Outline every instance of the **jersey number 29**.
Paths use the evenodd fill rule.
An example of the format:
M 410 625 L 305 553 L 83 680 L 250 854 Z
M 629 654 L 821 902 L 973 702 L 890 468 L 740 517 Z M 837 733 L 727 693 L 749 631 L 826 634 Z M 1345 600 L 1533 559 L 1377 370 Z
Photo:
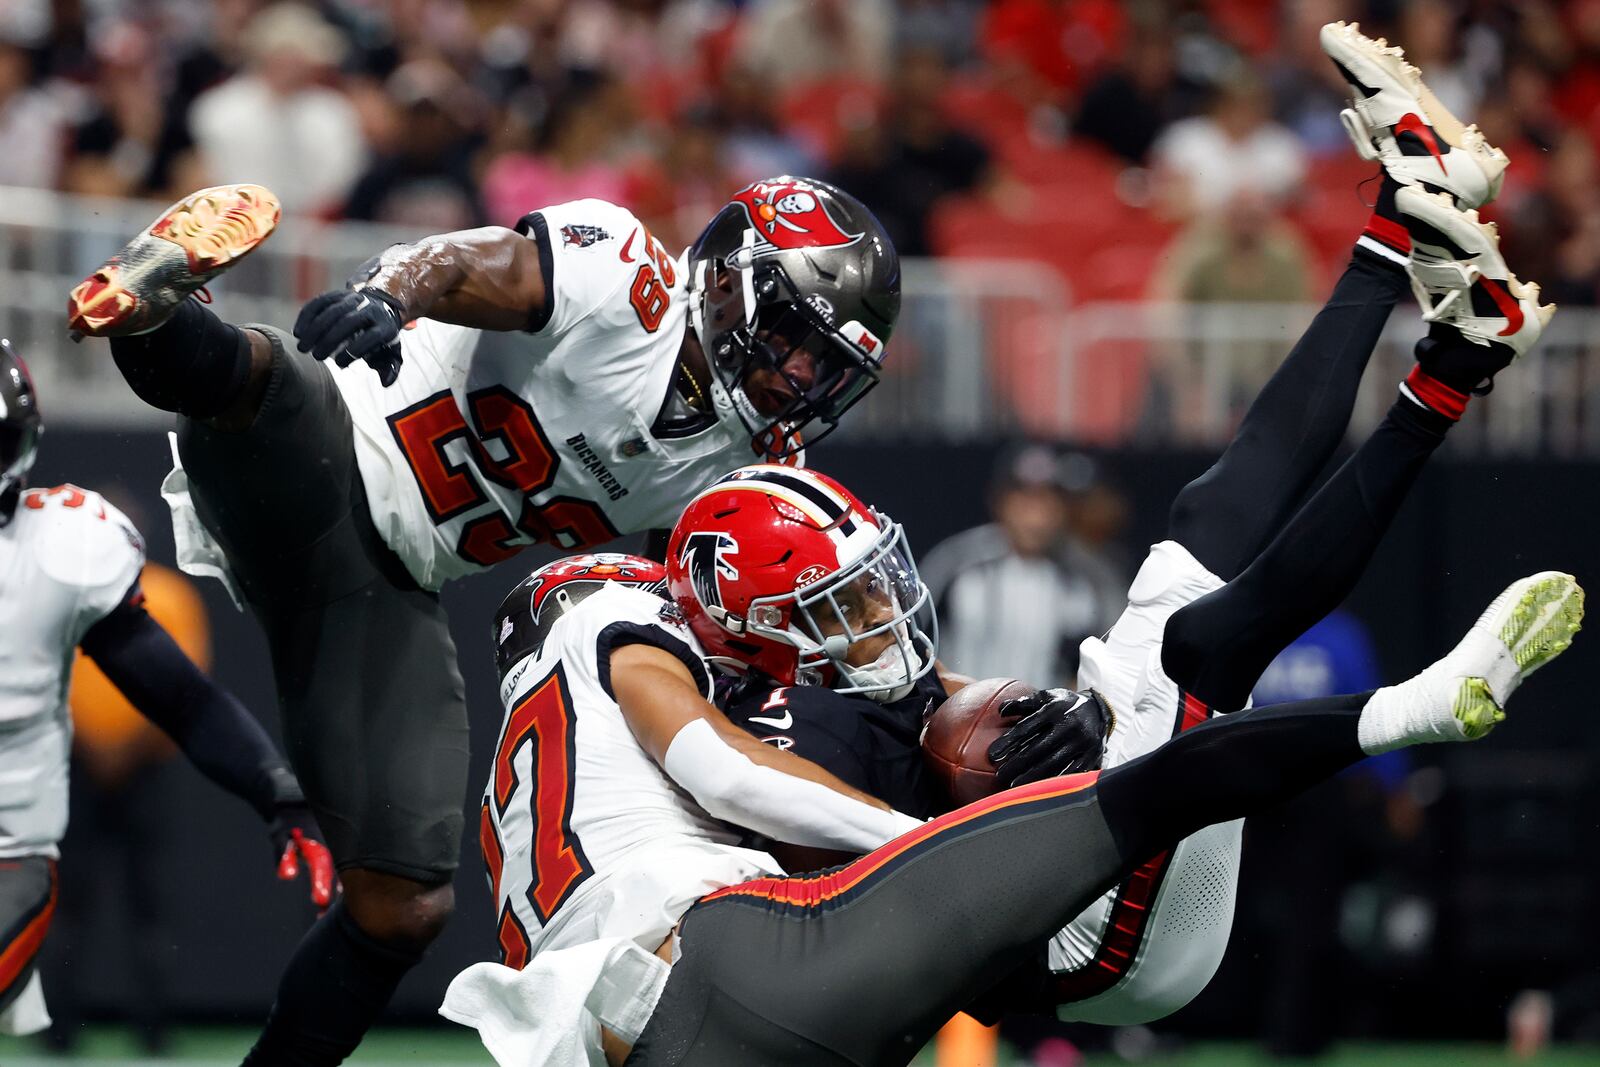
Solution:
M 441 391 L 389 417 L 390 428 L 415 477 L 431 519 L 438 526 L 485 503 L 489 498 L 472 464 L 451 458 L 445 448 L 452 440 L 462 439 L 482 478 L 531 498 L 553 484 L 560 461 L 527 402 L 503 386 L 492 386 L 469 393 L 466 400 L 474 424 L 470 429 L 450 390 Z M 513 556 L 529 539 L 572 549 L 588 548 L 619 536 L 601 510 L 589 501 L 557 496 L 536 505 L 526 498 L 515 527 L 498 509 L 464 524 L 455 551 L 468 561 L 487 567 Z M 506 460 L 495 460 L 485 444 L 496 440 L 506 453 Z

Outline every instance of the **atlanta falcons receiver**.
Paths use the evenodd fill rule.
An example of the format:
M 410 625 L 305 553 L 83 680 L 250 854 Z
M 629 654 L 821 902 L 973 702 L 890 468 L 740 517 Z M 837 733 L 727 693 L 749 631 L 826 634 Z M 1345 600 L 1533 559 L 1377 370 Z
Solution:
M 71 720 L 65 703 L 74 648 L 81 648 L 141 712 L 172 736 L 193 763 L 216 783 L 245 800 L 268 822 L 280 878 L 294 878 L 304 863 L 316 904 L 327 907 L 334 884 L 333 865 L 293 775 L 262 729 L 233 697 L 210 682 L 145 611 L 138 579 L 144 562 L 143 542 L 130 522 L 98 494 L 69 485 L 27 490 L 26 483 L 43 428 L 32 380 L 8 341 L 0 338 L 0 861 L 0 1033 L 31 1033 L 50 1025 L 34 964 L 55 910 L 57 845 L 66 828 Z
M 453 650 L 435 590 L 446 580 L 501 562 L 532 542 L 583 548 L 670 523 L 697 487 L 759 454 L 798 459 L 801 432 L 822 437 L 875 382 L 899 306 L 899 261 L 880 225 L 859 202 L 825 183 L 785 175 L 741 189 L 684 254 L 672 256 L 626 208 L 584 199 L 531 212 L 517 225 L 451 233 L 384 250 L 346 288 L 307 303 L 291 337 L 270 326 L 229 326 L 189 295 L 259 245 L 278 222 L 277 200 L 258 185 L 221 186 L 185 197 L 71 293 L 68 316 L 75 331 L 111 337 L 113 357 L 136 393 L 154 406 L 179 412 L 178 467 L 168 482 L 183 565 L 234 579 L 267 630 L 290 752 L 343 874 L 346 892 L 291 965 L 255 1055 L 258 1062 L 336 1063 L 350 1052 L 452 909 L 449 877 L 458 860 L 467 769 L 467 717 Z
M 568 561 L 539 573 L 510 596 L 498 630 L 515 649 L 502 657 L 507 718 L 485 804 L 485 849 L 496 884 L 505 964 L 477 963 L 454 980 L 441 1012 L 479 1030 L 491 1054 L 505 1067 L 611 1065 L 906 1064 L 949 1016 L 1027 966 L 1054 931 L 1144 860 L 1207 823 L 1244 816 L 1370 754 L 1412 743 L 1480 738 L 1502 717 L 1504 700 L 1524 676 L 1565 649 L 1582 619 L 1582 594 L 1570 576 L 1549 572 L 1514 582 L 1447 658 L 1405 683 L 1373 693 L 1236 713 L 1186 732 L 1147 757 L 1103 772 L 1057 777 L 1009 790 L 906 832 L 853 864 L 805 877 L 779 877 L 770 856 L 741 849 L 730 820 L 772 838 L 829 847 L 891 831 L 906 820 L 860 802 L 794 755 L 739 732 L 707 703 L 713 670 L 697 636 L 737 650 L 737 634 L 787 646 L 791 662 L 876 689 L 894 661 L 916 674 L 931 665 L 916 615 L 927 600 L 900 528 L 831 480 L 813 473 L 763 465 L 734 472 L 700 495 L 672 533 L 665 572 L 673 604 L 649 592 L 663 572 L 646 561 L 614 557 Z
M 1083 643 L 1079 686 L 1100 693 L 1105 704 L 1055 692 L 1015 701 L 1013 738 L 996 744 L 1003 782 L 1030 782 L 1051 773 L 1125 764 L 1217 711 L 1244 707 L 1255 680 L 1279 649 L 1348 593 L 1410 480 L 1475 389 L 1535 342 L 1551 309 L 1538 307 L 1537 286 L 1522 287 L 1499 260 L 1494 233 L 1456 206 L 1477 204 L 1497 190 L 1506 159 L 1441 110 L 1397 51 L 1339 24 L 1325 28 L 1322 44 L 1360 93 L 1350 122 L 1367 156 L 1382 159 L 1388 175 L 1376 211 L 1331 299 L 1256 402 L 1222 461 L 1178 496 L 1167 540 L 1154 547 L 1130 588 L 1128 608 L 1108 634 Z M 1053 940 L 1035 980 L 1034 1003 L 1070 1020 L 1117 1025 L 1151 1021 L 1181 1008 L 1207 984 L 1222 959 L 1231 927 L 1241 839 L 1236 823 L 1206 828 L 1106 895 Z M 733 721 L 826 767 L 845 781 L 920 816 L 938 812 L 915 743 L 924 713 L 945 687 L 925 678 L 908 698 L 879 689 L 875 707 L 811 686 L 784 687 L 754 678 L 725 706 Z M 1359 380 L 1386 320 L 1406 284 L 1401 264 L 1409 265 L 1434 330 L 1394 412 L 1348 473 L 1290 533 L 1284 530 L 1345 433 Z M 1300 609 L 1270 624 L 1211 606 L 1173 614 L 1221 587 L 1233 579 L 1235 600 L 1249 587 L 1269 606 L 1268 589 L 1301 588 Z M 1449 159 L 1447 172 L 1426 149 L 1433 128 Z M 1397 135 L 1406 115 L 1427 115 L 1426 124 Z M 1454 202 L 1420 192 L 1422 183 L 1453 192 Z M 1082 742 L 1069 759 L 1058 758 L 1072 736 Z M 771 664 L 745 656 L 757 668 L 772 674 Z

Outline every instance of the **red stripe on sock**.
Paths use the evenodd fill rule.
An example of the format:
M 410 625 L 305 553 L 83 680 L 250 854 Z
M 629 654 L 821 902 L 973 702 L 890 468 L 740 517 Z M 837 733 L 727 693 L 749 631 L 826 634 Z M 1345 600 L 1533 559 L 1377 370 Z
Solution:
M 1408 231 L 1398 221 L 1379 215 L 1374 211 L 1362 233 L 1404 254 L 1410 254 L 1411 243 Z
M 1470 396 L 1450 387 L 1425 373 L 1418 364 L 1412 370 L 1405 381 L 1414 396 L 1425 405 L 1454 421 L 1458 421 L 1464 413 Z

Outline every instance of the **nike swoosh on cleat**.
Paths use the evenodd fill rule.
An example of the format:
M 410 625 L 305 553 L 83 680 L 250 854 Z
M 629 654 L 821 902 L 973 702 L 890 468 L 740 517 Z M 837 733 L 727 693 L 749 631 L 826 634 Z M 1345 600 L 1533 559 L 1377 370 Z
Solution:
M 1442 173 L 1449 174 L 1435 133 L 1420 117 L 1413 113 L 1407 113 L 1395 124 L 1394 128 L 1397 136 L 1408 132 L 1416 135 L 1440 165 Z
M 1524 321 L 1524 315 L 1517 300 L 1511 296 L 1503 284 L 1487 277 L 1478 279 L 1508 321 L 1507 327 L 1498 333 L 1498 336 L 1511 336 L 1522 328 Z
M 635 259 L 631 256 L 630 251 L 634 238 L 638 232 L 635 228 L 629 235 L 624 245 L 619 253 L 619 257 L 624 263 L 633 263 Z

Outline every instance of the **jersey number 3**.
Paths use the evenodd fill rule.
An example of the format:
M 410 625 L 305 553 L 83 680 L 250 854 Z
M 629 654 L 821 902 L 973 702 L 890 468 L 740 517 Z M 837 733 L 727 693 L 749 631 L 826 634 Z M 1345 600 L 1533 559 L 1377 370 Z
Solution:
M 574 786 L 574 727 L 571 698 L 562 671 L 558 667 L 515 705 L 507 719 L 493 767 L 492 800 L 499 823 L 504 824 L 510 805 L 520 794 L 531 807 L 532 824 L 531 877 L 526 896 L 541 925 L 545 924 L 593 870 L 571 826 Z M 508 905 L 500 921 L 500 942 L 507 966 L 520 967 L 527 959 L 527 936 Z M 489 818 L 486 801 L 482 834 L 497 898 L 504 852 Z M 522 749 L 532 747 L 529 763 L 534 779 L 525 790 L 515 765 Z

